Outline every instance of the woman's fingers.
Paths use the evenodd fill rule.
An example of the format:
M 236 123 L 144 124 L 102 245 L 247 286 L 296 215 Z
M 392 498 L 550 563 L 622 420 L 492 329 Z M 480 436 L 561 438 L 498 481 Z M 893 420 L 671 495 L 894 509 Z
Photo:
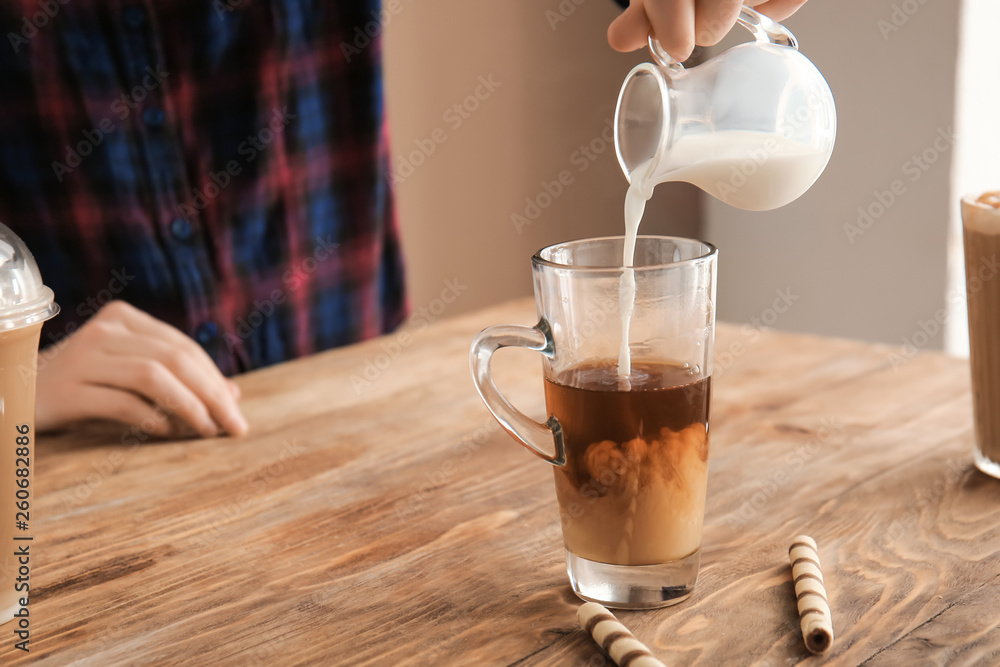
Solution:
M 206 373 L 213 374 L 221 378 L 223 377 L 207 352 L 191 338 L 176 328 L 122 301 L 112 301 L 101 310 L 102 314 L 111 309 L 106 315 L 116 321 L 120 322 L 133 332 L 164 340 L 189 353 L 204 369 Z
M 247 424 L 237 404 L 238 396 L 233 394 L 231 381 L 225 379 L 214 366 L 207 371 L 185 346 L 178 346 L 162 339 L 144 334 L 125 333 L 106 337 L 103 348 L 106 354 L 123 358 L 123 366 L 128 361 L 143 360 L 155 362 L 164 368 L 171 374 L 203 404 L 213 426 L 220 427 L 228 433 L 241 436 L 247 429 Z M 142 384 L 128 386 L 129 388 L 158 402 L 162 402 L 160 397 L 150 395 Z M 206 424 L 202 422 L 189 422 L 201 434 L 207 434 Z M 139 372 L 133 365 L 132 372 Z
M 796 12 L 808 0 L 767 0 L 766 2 L 746 3 L 753 6 L 758 11 L 765 14 L 776 21 L 782 21 Z
M 88 380 L 89 384 L 102 386 L 113 389 L 126 390 L 157 405 L 168 415 L 175 415 L 184 422 L 190 425 L 203 437 L 211 437 L 219 434 L 219 427 L 211 416 L 205 403 L 167 367 L 153 358 L 116 357 L 113 364 L 104 364 L 94 369 Z
M 124 303 L 112 302 L 74 333 L 40 366 L 38 375 L 37 426 L 42 430 L 64 427 L 76 421 L 95 418 L 113 419 L 136 426 L 153 435 L 172 436 L 188 432 L 188 426 L 203 436 L 218 435 L 220 428 L 236 436 L 245 433 L 248 428 L 237 403 L 240 393 L 236 384 L 225 378 L 200 346 L 178 330 Z
M 668 1 L 646 0 L 644 7 L 651 26 L 652 33 L 660 43 L 663 48 L 675 59 L 682 62 L 690 56 L 695 46 L 695 0 L 678 0 Z
M 73 411 L 66 416 L 73 421 L 85 419 L 107 419 L 138 427 L 146 433 L 160 437 L 170 437 L 174 431 L 170 417 L 161 410 L 130 392 L 114 388 L 95 385 L 88 385 L 73 394 Z
M 632 0 L 628 8 L 610 24 L 608 31 L 608 43 L 618 51 L 632 51 L 644 47 L 648 37 L 651 33 L 669 54 L 679 61 L 683 61 L 690 57 L 695 45 L 708 46 L 716 44 L 729 32 L 736 21 L 743 3 L 739 0 Z M 746 4 L 752 6 L 775 20 L 784 20 L 802 6 L 807 0 L 747 0 Z
M 647 39 L 650 32 L 650 24 L 642 5 L 642 0 L 631 3 L 627 9 L 610 24 L 608 31 L 608 40 L 613 49 L 622 52 L 630 52 L 644 47 L 647 43 Z
M 698 46 L 711 46 L 716 44 L 729 32 L 736 21 L 742 6 L 742 0 L 697 0 L 695 22 L 695 41 Z

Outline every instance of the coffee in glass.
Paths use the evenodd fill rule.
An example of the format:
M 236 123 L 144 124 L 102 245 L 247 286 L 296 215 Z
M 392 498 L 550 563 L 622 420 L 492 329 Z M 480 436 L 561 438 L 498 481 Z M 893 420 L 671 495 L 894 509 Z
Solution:
M 513 437 L 553 465 L 570 581 L 578 596 L 617 608 L 648 608 L 677 603 L 690 595 L 697 579 L 707 480 L 717 250 L 709 244 L 686 239 L 647 236 L 637 238 L 633 268 L 622 269 L 621 260 L 625 242 L 622 237 L 582 240 L 544 248 L 532 258 L 539 320 L 535 327 L 501 326 L 486 328 L 473 343 L 470 360 L 478 391 L 496 418 Z M 497 391 L 488 368 L 493 351 L 512 344 L 542 352 L 548 421 L 540 425 L 519 412 Z M 626 301 L 619 299 L 622 271 L 634 272 L 635 297 Z M 628 332 L 626 374 L 620 363 L 623 331 Z M 628 328 L 616 326 L 623 312 L 630 315 Z

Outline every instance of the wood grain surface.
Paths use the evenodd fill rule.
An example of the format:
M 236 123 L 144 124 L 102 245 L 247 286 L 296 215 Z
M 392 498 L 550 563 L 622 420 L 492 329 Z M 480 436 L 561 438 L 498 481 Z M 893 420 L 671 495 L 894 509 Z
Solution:
M 0 660 L 3 664 L 76 665 L 604 665 L 610 662 L 576 623 L 577 601 L 567 583 L 551 469 L 500 432 L 474 391 L 466 362 L 473 335 L 489 323 L 533 323 L 533 304 L 520 301 L 240 377 L 251 433 L 246 438 L 135 443 L 121 429 L 105 425 L 38 440 L 29 655 L 14 649 L 10 625 L 4 626 Z M 1000 484 L 971 466 L 972 423 L 968 364 L 935 353 L 902 358 L 896 349 L 863 343 L 720 326 L 718 330 L 708 497 L 701 577 L 692 599 L 678 606 L 649 612 L 619 612 L 619 618 L 668 665 L 903 665 L 1000 664 Z M 818 541 L 837 637 L 830 653 L 813 658 L 801 642 L 787 552 L 790 540 L 804 532 Z M 539 361 L 532 353 L 504 351 L 495 358 L 499 383 L 515 403 L 537 417 L 544 413 Z

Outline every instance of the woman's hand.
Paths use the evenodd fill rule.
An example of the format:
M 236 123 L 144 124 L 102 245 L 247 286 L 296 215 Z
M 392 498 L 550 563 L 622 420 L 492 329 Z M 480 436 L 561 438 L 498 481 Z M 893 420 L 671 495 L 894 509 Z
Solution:
M 224 433 L 240 436 L 247 431 L 247 425 L 238 406 L 239 388 L 224 377 L 204 350 L 190 338 L 175 328 L 122 301 L 112 301 L 46 357 L 40 357 L 37 384 L 36 426 L 39 431 L 54 430 L 85 419 L 108 419 L 139 427 L 152 435 L 167 437 L 182 435 L 191 428 L 204 438 Z
M 626 52 L 644 47 L 650 34 L 654 35 L 667 52 L 680 62 L 689 58 L 695 46 L 710 46 L 719 42 L 729 31 L 735 23 L 742 5 L 754 6 L 757 10 L 778 21 L 784 20 L 804 4 L 806 0 L 692 0 L 631 0 L 629 7 L 609 26 L 608 41 L 615 50 Z

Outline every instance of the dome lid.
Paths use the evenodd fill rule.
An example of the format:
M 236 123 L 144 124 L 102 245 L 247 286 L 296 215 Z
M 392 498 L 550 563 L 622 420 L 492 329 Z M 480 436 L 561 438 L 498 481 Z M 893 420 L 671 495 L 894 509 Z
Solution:
M 16 329 L 49 319 L 59 313 L 59 306 L 53 302 L 54 295 L 51 289 L 43 284 L 36 262 L 23 241 L 6 226 L 0 223 L 0 331 Z

